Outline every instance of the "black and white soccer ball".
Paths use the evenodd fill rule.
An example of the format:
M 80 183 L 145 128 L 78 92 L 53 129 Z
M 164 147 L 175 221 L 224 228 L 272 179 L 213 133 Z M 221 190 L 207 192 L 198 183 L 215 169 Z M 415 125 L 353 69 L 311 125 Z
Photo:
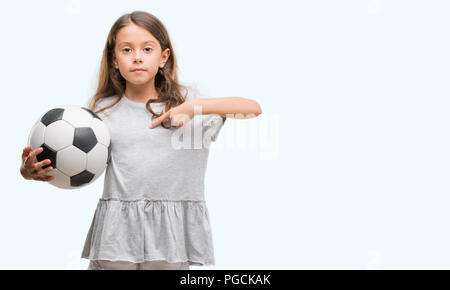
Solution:
M 98 178 L 104 171 L 110 160 L 111 152 L 110 135 L 107 127 L 100 117 L 87 108 L 76 106 L 61 106 L 48 111 L 41 116 L 31 130 L 28 140 L 28 145 L 31 145 L 32 150 L 42 147 L 43 151 L 35 157 L 39 161 L 50 159 L 51 163 L 42 167 L 44 169 L 51 165 L 54 168 L 47 175 L 56 177 L 48 183 L 63 189 L 76 189 L 88 185 Z

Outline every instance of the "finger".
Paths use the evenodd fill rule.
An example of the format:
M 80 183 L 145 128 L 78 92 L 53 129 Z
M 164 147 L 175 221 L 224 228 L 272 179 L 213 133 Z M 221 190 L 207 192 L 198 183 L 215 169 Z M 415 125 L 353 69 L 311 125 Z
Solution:
M 185 115 L 181 117 L 181 126 L 186 125 L 184 124 L 188 124 L 188 122 L 192 119 L 187 115 Z
M 174 126 L 178 126 L 176 127 L 180 128 L 182 127 L 189 122 L 190 118 L 186 115 L 181 115 L 181 117 L 180 115 L 176 121 L 174 121 Z
M 153 122 L 150 127 L 150 128 L 154 128 L 164 121 L 164 120 L 168 119 L 170 115 L 169 112 L 167 112 L 165 113 L 154 121 Z
M 173 121 L 172 126 L 174 126 L 178 128 L 182 127 L 184 123 L 182 120 L 175 120 L 177 121 Z
M 35 170 L 37 170 L 44 166 L 45 166 L 51 163 L 51 161 L 52 160 L 46 159 L 42 161 L 34 164 L 33 166 Z
M 42 177 L 46 176 L 44 175 L 53 170 L 53 167 L 49 166 L 51 167 L 49 167 L 45 169 L 40 170 L 37 172 L 37 176 Z
M 22 156 L 22 160 L 23 160 L 28 156 L 30 151 L 31 151 L 31 146 L 28 146 L 24 148 L 23 151 Z
M 36 156 L 37 155 L 43 151 L 43 149 L 44 148 L 40 147 L 34 150 L 28 155 L 27 163 L 28 167 L 29 165 L 30 167 L 34 160 L 34 159 Z
M 154 128 L 160 124 L 163 120 L 162 118 L 164 115 L 160 117 L 155 119 L 151 124 L 150 127 L 151 129 Z

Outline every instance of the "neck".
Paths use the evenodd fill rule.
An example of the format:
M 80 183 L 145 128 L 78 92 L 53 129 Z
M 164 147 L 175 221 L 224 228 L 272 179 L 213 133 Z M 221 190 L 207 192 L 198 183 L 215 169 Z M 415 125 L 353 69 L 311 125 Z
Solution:
M 152 80 L 149 85 L 147 82 L 147 84 L 137 85 L 126 82 L 126 88 L 124 94 L 131 100 L 137 102 L 146 102 L 150 99 L 156 99 L 158 98 L 158 94 L 155 88 L 154 83 Z

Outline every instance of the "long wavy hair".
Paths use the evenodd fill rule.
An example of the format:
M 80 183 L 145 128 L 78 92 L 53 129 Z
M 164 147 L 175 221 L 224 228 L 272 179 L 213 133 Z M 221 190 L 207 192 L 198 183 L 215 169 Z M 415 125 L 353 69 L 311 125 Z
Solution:
M 181 90 L 186 87 L 178 83 L 177 64 L 176 57 L 167 31 L 162 22 L 152 14 L 142 11 L 136 11 L 123 15 L 115 21 L 109 32 L 102 56 L 99 74 L 98 85 L 94 96 L 90 99 L 88 107 L 92 112 L 100 100 L 116 96 L 120 97 L 113 103 L 94 112 L 99 113 L 117 104 L 123 96 L 126 86 L 126 82 L 118 70 L 116 70 L 112 61 L 114 54 L 114 50 L 116 43 L 116 36 L 119 30 L 125 26 L 134 23 L 148 31 L 158 40 L 163 52 L 166 48 L 170 48 L 170 55 L 163 69 L 159 68 L 154 80 L 156 90 L 158 94 L 158 99 L 154 100 L 151 99 L 147 101 L 146 106 L 147 110 L 152 114 L 152 119 L 161 116 L 164 112 L 154 113 L 149 103 L 157 102 L 161 102 L 165 103 L 165 112 L 183 103 L 186 99 L 186 95 L 182 95 Z M 167 129 L 171 128 L 170 124 L 166 125 L 164 122 L 160 124 Z

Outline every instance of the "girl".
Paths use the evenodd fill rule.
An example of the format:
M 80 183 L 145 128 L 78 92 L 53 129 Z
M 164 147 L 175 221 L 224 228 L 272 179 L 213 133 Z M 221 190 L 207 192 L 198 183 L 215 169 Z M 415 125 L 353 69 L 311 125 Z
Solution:
M 103 194 L 98 203 L 81 257 L 90 260 L 89 269 L 189 269 L 189 265 L 215 265 L 209 216 L 204 197 L 204 179 L 210 142 L 215 141 L 227 117 L 240 116 L 253 117 L 262 113 L 257 101 L 237 97 L 221 98 L 202 98 L 192 89 L 179 84 L 177 74 L 177 62 L 167 31 L 158 18 L 146 12 L 137 11 L 120 17 L 111 27 L 103 53 L 97 91 L 89 103 L 89 108 L 100 116 L 109 129 L 111 137 L 111 159 L 106 169 Z M 52 168 L 41 169 L 50 161 L 36 162 L 36 155 L 41 152 L 39 148 L 32 151 L 29 146 L 23 151 L 21 171 L 24 178 L 50 182 L 54 178 L 48 175 Z

